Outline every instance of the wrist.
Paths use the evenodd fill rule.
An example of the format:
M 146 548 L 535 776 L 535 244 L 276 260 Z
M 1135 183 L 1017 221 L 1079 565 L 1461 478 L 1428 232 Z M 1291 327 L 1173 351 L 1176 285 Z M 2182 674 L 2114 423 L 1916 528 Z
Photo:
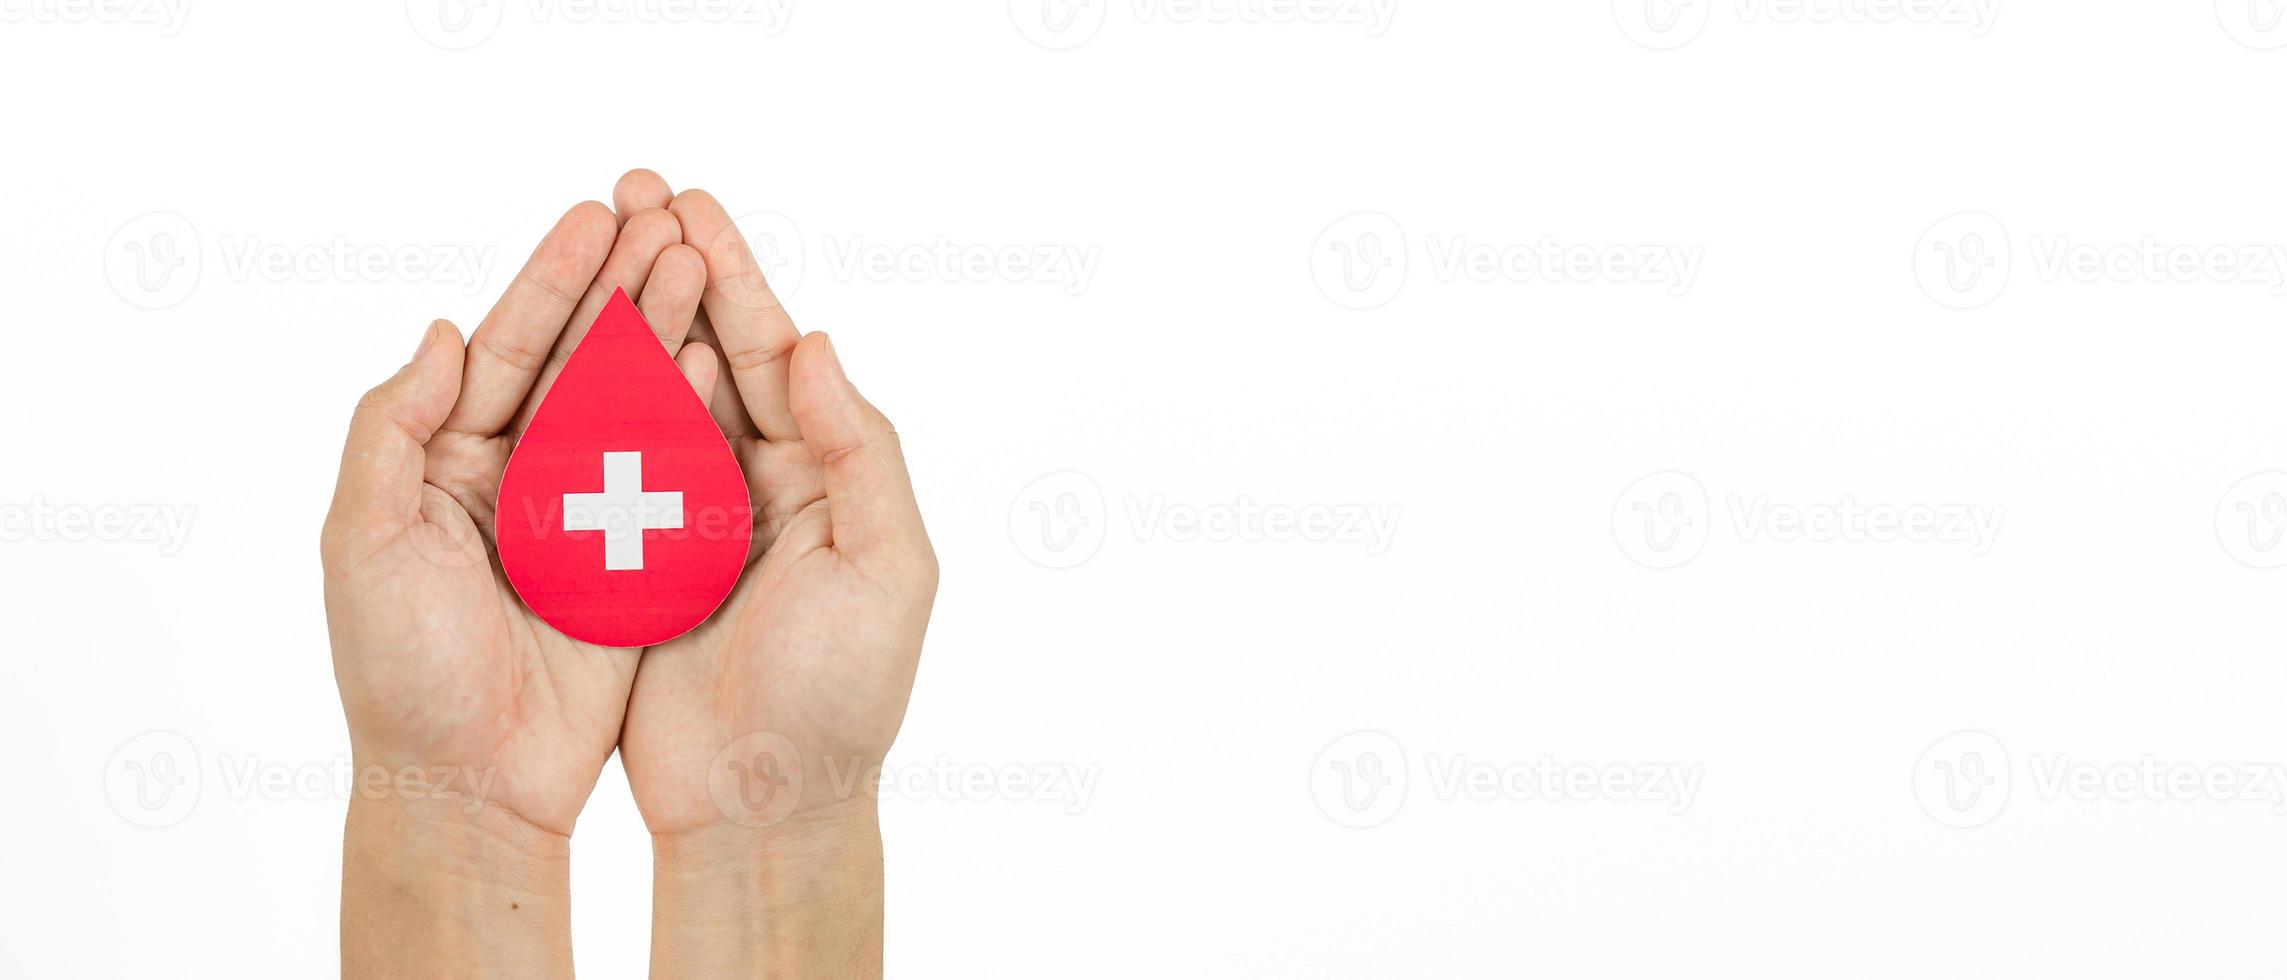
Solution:
M 341 937 L 344 976 L 570 975 L 569 838 L 534 825 L 504 808 L 467 798 L 391 799 L 353 799 L 345 828 Z
M 871 797 L 862 797 L 796 813 L 773 825 L 752 827 L 726 822 L 653 836 L 655 864 L 652 976 L 856 977 L 879 976 L 882 936 L 882 858 L 877 806 Z

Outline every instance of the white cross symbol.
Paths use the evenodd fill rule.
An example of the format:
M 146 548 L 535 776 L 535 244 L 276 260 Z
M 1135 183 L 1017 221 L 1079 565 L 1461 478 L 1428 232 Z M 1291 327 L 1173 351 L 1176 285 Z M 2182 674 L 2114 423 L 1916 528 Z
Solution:
M 600 493 L 568 493 L 564 495 L 564 531 L 603 531 L 605 535 L 605 570 L 643 570 L 643 531 L 657 529 L 680 529 L 683 524 L 683 494 L 679 492 L 643 492 L 641 452 L 607 452 L 603 454 L 604 490 Z

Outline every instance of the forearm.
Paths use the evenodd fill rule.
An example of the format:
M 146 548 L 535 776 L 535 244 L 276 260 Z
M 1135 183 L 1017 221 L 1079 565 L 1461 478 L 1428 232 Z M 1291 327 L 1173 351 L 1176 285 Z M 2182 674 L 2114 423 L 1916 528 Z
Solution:
M 876 807 L 870 798 L 845 803 L 829 814 L 799 816 L 767 829 L 721 824 L 689 832 L 654 835 L 655 876 L 651 975 L 655 978 L 859 978 L 880 976 L 883 927 L 882 851 Z
M 347 978 L 446 977 L 572 977 L 569 916 L 568 838 L 534 826 L 504 809 L 460 799 L 359 801 L 352 802 L 345 835 L 341 923 L 342 974 Z

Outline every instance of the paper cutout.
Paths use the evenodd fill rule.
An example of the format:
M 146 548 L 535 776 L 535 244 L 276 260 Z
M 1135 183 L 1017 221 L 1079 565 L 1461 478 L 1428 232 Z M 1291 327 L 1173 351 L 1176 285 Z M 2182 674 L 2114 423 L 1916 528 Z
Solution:
M 706 407 L 624 291 L 616 290 L 549 390 L 511 456 L 500 484 L 495 532 L 502 567 L 517 594 L 540 618 L 574 639 L 615 647 L 649 646 L 671 639 L 702 623 L 726 598 L 746 563 L 752 532 L 751 504 L 743 471 Z

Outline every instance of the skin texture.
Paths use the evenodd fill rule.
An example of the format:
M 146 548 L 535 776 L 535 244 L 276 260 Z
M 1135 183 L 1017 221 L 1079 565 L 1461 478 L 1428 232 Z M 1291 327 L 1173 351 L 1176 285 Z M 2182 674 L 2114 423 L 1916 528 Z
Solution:
M 345 976 L 569 975 L 567 837 L 616 744 L 655 844 L 654 976 L 866 976 L 880 973 L 881 850 L 870 781 L 846 778 L 879 765 L 901 723 L 938 577 L 894 429 L 850 384 L 827 337 L 797 333 L 721 206 L 700 190 L 674 195 L 656 174 L 638 169 L 620 179 L 612 210 L 590 201 L 566 212 L 467 343 L 443 320 L 431 325 L 410 363 L 359 402 L 321 544 L 336 675 L 359 771 L 458 773 L 452 785 L 356 795 L 346 831 L 342 937 Z M 649 650 L 607 649 L 567 639 L 526 610 L 501 575 L 491 547 L 495 491 L 517 435 L 614 287 L 626 288 L 731 440 L 755 497 L 755 551 L 725 607 L 693 633 Z M 733 804 L 759 795 L 778 801 L 761 813 Z

